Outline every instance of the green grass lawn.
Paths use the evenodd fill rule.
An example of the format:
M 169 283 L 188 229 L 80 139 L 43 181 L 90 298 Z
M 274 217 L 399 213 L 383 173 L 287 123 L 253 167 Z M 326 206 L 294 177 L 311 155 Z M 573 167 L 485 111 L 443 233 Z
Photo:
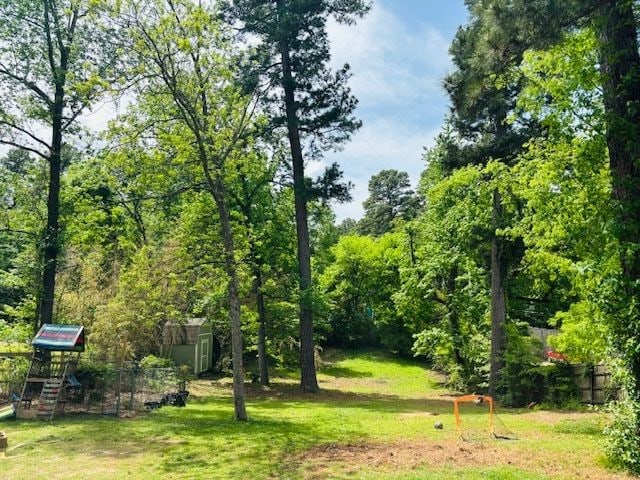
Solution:
M 321 394 L 302 394 L 291 375 L 276 376 L 270 389 L 247 384 L 249 423 L 233 422 L 229 381 L 200 380 L 189 386 L 193 397 L 185 409 L 167 407 L 136 418 L 122 419 L 72 415 L 48 423 L 40 421 L 9 421 L 0 425 L 8 435 L 10 449 L 5 459 L 0 458 L 0 479 L 206 479 L 322 479 L 326 478 L 401 479 L 560 479 L 564 478 L 621 479 L 630 477 L 604 469 L 600 452 L 602 416 L 596 413 L 560 412 L 499 409 L 499 421 L 519 438 L 508 441 L 485 438 L 474 442 L 462 442 L 455 430 L 451 398 L 440 385 L 438 376 L 417 364 L 378 352 L 327 352 L 319 376 Z M 464 419 L 479 429 L 487 426 L 487 417 L 482 408 L 469 407 Z M 435 421 L 444 423 L 442 431 L 433 428 Z

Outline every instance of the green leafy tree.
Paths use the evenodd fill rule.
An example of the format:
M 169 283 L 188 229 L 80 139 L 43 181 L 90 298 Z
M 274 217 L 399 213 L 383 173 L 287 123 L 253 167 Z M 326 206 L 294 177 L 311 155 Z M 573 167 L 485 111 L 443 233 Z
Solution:
M 513 108 L 518 85 L 512 82 L 497 82 L 496 78 L 505 72 L 523 52 L 515 48 L 497 48 L 502 32 L 494 28 L 495 11 L 483 1 L 469 1 L 470 21 L 466 26 L 460 28 L 451 47 L 455 70 L 445 79 L 445 86 L 452 101 L 451 125 L 458 141 L 448 158 L 455 161 L 446 165 L 459 167 L 466 164 L 485 165 L 492 160 L 507 164 L 512 163 L 526 141 L 536 130 L 536 125 L 527 123 L 509 124 L 505 122 Z M 492 335 L 490 362 L 489 395 L 495 394 L 499 371 L 504 366 L 503 355 L 506 338 L 505 330 L 508 317 L 507 291 L 510 271 L 517 262 L 516 245 L 512 245 L 500 232 L 509 224 L 510 219 L 505 210 L 504 190 L 496 187 L 493 192 L 490 242 L 491 246 L 490 267 Z
M 114 33 L 105 27 L 104 6 L 101 2 L 87 1 L 23 1 L 5 0 L 0 3 L 0 143 L 21 149 L 42 159 L 48 163 L 47 213 L 42 232 L 42 280 L 38 295 L 37 324 L 54 322 L 54 299 L 56 274 L 60 250 L 60 195 L 61 177 L 64 167 L 63 148 L 79 130 L 77 119 L 85 111 L 107 90 L 114 73 L 116 54 L 108 40 Z
M 2 318 L 11 324 L 24 323 L 33 327 L 33 320 L 37 313 L 36 295 L 41 274 L 41 267 L 39 251 L 42 220 L 45 215 L 46 197 L 44 193 L 46 186 L 46 172 L 40 163 L 36 161 L 24 150 L 11 149 L 0 160 L 0 305 Z
M 426 202 L 425 211 L 410 225 L 414 231 L 415 259 L 401 270 L 402 287 L 394 298 L 402 317 L 414 323 L 410 328 L 414 333 L 414 352 L 431 360 L 435 366 L 447 373 L 449 383 L 457 388 L 486 389 L 486 366 L 490 342 L 489 313 L 486 258 L 489 254 L 486 243 L 487 233 L 490 224 L 493 183 L 485 181 L 482 169 L 477 166 L 464 167 L 443 178 L 440 173 L 446 152 L 439 143 L 428 153 L 429 163 L 421 182 Z
M 300 297 L 300 345 L 301 387 L 307 391 L 318 391 L 314 359 L 311 260 L 307 204 L 310 194 L 304 172 L 303 145 L 307 145 L 310 155 L 318 155 L 322 150 L 338 148 L 361 124 L 352 116 L 357 102 L 347 87 L 348 65 L 334 73 L 327 68 L 330 48 L 325 24 L 330 16 L 343 23 L 351 23 L 369 11 L 368 1 L 360 0 L 275 0 L 266 2 L 261 0 L 229 0 L 224 2 L 229 22 L 240 22 L 244 32 L 258 39 L 257 54 L 250 71 L 257 77 L 265 80 L 270 92 L 268 104 L 272 107 L 271 117 L 275 126 L 286 128 L 290 148 L 295 206 Z
M 640 169 L 638 159 L 640 155 L 640 54 L 638 50 L 636 4 L 633 0 L 583 1 L 556 2 L 552 1 L 530 2 L 514 0 L 509 2 L 490 2 L 486 5 L 496 13 L 495 29 L 501 31 L 501 41 L 495 44 L 504 49 L 543 48 L 559 43 L 567 33 L 573 32 L 579 26 L 591 26 L 595 33 L 604 109 L 606 139 L 611 175 L 611 195 L 616 205 L 614 231 L 620 249 L 619 262 L 621 273 L 607 282 L 608 288 L 603 293 L 612 329 L 611 336 L 617 348 L 625 360 L 627 389 L 633 402 L 637 403 L 640 396 L 640 340 L 639 334 L 640 314 L 637 304 L 640 273 L 640 249 L 638 243 L 640 236 Z M 627 423 L 625 428 L 611 430 L 615 442 L 619 439 L 625 446 L 609 450 L 618 462 L 637 473 L 640 469 L 640 457 L 621 453 L 625 450 L 638 451 L 638 448 L 628 448 L 629 443 L 639 445 L 640 437 L 637 433 L 640 417 L 634 413 L 634 419 Z M 627 428 L 634 422 L 636 435 L 628 435 L 634 428 Z M 638 412 L 636 406 L 628 408 L 627 412 Z M 518 28 L 512 29 L 504 26 L 516 24 Z
M 594 29 L 602 92 L 606 139 L 612 183 L 612 197 L 618 206 L 615 221 L 615 234 L 620 246 L 621 281 L 608 298 L 614 337 L 619 349 L 624 353 L 632 382 L 629 387 L 633 394 L 640 391 L 634 384 L 640 383 L 640 337 L 637 332 L 640 316 L 637 307 L 629 309 L 629 299 L 637 298 L 640 273 L 640 249 L 637 242 L 640 237 L 640 208 L 640 173 L 637 160 L 640 156 L 640 109 L 636 107 L 640 102 L 640 54 L 638 50 L 637 25 L 634 9 L 636 5 L 632 0 L 541 2 L 529 2 L 514 0 L 494 9 L 497 13 L 495 28 L 501 31 L 501 48 L 544 48 L 559 43 L 567 33 L 574 31 L 577 26 L 589 26 Z M 505 30 L 504 25 L 516 23 L 520 28 Z
M 243 348 L 241 326 L 239 280 L 236 249 L 229 206 L 228 183 L 227 175 L 234 158 L 242 154 L 252 126 L 255 103 L 251 97 L 243 95 L 237 87 L 230 69 L 230 46 L 224 43 L 221 27 L 214 20 L 214 12 L 188 1 L 157 1 L 153 2 L 131 2 L 121 16 L 127 24 L 137 71 L 140 75 L 139 92 L 139 106 L 130 119 L 135 125 L 134 131 L 151 130 L 155 135 L 155 140 L 168 149 L 175 159 L 186 163 L 197 162 L 204 185 L 216 205 L 222 245 L 223 264 L 228 280 L 228 296 L 233 368 L 233 383 L 235 414 L 237 420 L 247 420 L 244 398 L 244 376 L 242 357 Z
M 552 308 L 550 321 L 561 329 L 560 335 L 552 339 L 553 346 L 575 361 L 595 363 L 606 359 L 608 328 L 602 302 L 595 299 L 603 294 L 600 287 L 619 274 L 617 247 L 613 232 L 614 213 L 611 207 L 611 180 L 607 162 L 602 94 L 597 66 L 597 40 L 592 29 L 584 29 L 566 36 L 562 42 L 548 49 L 525 52 L 520 69 L 524 86 L 518 98 L 518 109 L 522 114 L 536 117 L 547 130 L 547 137 L 530 143 L 520 162 L 513 167 L 510 178 L 520 193 L 522 217 L 510 230 L 523 239 L 526 249 L 522 264 L 524 270 L 533 281 L 531 290 L 551 294 L 537 297 Z
M 327 339 L 329 344 L 348 347 L 383 346 L 391 351 L 407 354 L 411 351 L 412 344 L 413 322 L 406 321 L 399 313 L 393 298 L 401 287 L 400 269 L 407 261 L 402 235 L 398 233 L 390 233 L 377 238 L 353 235 L 342 237 L 331 250 L 333 260 L 320 277 L 319 283 L 330 304 L 329 313 L 330 332 Z
M 260 384 L 269 385 L 267 341 L 267 332 L 269 325 L 269 315 L 268 296 L 272 289 L 270 279 L 279 279 L 285 285 L 291 283 L 285 279 L 293 272 L 288 253 L 293 251 L 294 226 L 290 220 L 292 212 L 286 202 L 290 201 L 289 189 L 275 191 L 274 185 L 281 161 L 276 156 L 271 162 L 267 162 L 264 154 L 245 155 L 242 162 L 237 165 L 237 176 L 230 189 L 234 207 L 241 215 L 241 222 L 246 232 L 247 249 L 246 260 L 251 272 L 252 280 L 251 290 L 255 301 L 255 306 L 258 322 L 257 349 Z

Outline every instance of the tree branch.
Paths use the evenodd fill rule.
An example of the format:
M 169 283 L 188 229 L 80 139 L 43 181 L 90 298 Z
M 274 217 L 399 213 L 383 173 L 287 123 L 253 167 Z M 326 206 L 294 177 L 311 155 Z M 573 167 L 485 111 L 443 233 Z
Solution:
M 47 106 L 50 107 L 53 105 L 53 102 L 45 92 L 33 82 L 24 77 L 19 76 L 9 71 L 6 66 L 0 63 L 0 74 L 4 75 L 20 83 L 26 87 L 37 95 L 46 102 Z
M 26 135 L 33 140 L 50 150 L 51 146 L 43 140 L 33 134 L 24 128 L 17 125 L 4 119 L 0 119 L 0 125 L 4 125 L 8 127 L 18 131 Z
M 36 149 L 23 145 L 13 141 L 0 138 L 0 144 L 12 146 L 22 150 L 27 151 L 33 153 L 42 158 L 49 161 L 49 156 L 44 154 Z

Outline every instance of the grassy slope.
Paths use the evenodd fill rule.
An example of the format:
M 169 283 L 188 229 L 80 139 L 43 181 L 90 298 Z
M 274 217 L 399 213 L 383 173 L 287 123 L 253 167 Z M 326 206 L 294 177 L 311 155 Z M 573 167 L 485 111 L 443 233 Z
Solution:
M 8 422 L 0 426 L 8 435 L 11 449 L 5 459 L 0 459 L 0 479 L 81 479 L 228 478 L 256 480 L 278 478 L 453 479 L 627 478 L 606 471 L 599 465 L 600 417 L 596 414 L 517 411 L 501 411 L 500 418 L 521 440 L 508 442 L 490 441 L 469 444 L 459 441 L 454 429 L 450 397 L 439 387 L 436 376 L 416 364 L 376 352 L 343 353 L 335 352 L 326 355 L 329 362 L 318 375 L 323 392 L 316 395 L 300 393 L 294 379 L 281 374 L 269 390 L 248 385 L 248 409 L 251 420 L 247 423 L 233 422 L 228 382 L 199 381 L 189 388 L 197 398 L 184 409 L 166 408 L 135 419 L 121 419 L 71 416 L 48 424 L 41 422 Z M 444 430 L 434 430 L 433 423 L 437 420 L 444 424 Z

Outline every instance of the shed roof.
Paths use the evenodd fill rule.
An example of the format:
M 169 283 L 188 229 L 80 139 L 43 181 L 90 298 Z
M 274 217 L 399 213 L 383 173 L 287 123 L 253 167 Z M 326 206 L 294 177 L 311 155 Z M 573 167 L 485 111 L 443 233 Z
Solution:
M 206 318 L 191 318 L 181 322 L 168 321 L 163 328 L 163 343 L 166 345 L 193 345 L 197 344 L 202 328 L 206 322 Z

